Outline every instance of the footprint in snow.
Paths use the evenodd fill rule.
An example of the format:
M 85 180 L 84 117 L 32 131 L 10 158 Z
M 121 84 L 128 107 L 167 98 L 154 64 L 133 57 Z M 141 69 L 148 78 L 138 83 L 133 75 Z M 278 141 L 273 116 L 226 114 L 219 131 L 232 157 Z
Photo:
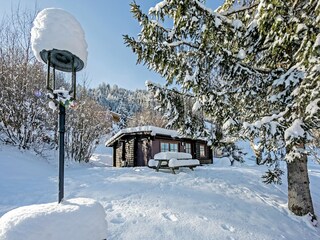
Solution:
M 221 228 L 227 231 L 234 232 L 235 232 L 235 228 L 226 224 L 221 224 Z
M 203 220 L 208 221 L 208 218 L 204 216 L 199 216 L 199 218 Z
M 210 205 L 209 208 L 214 210 L 218 208 L 217 207 L 216 205 Z
M 114 224 L 121 224 L 125 222 L 126 221 L 124 217 L 120 214 L 117 214 L 116 218 L 111 219 L 111 221 L 110 222 Z
M 175 214 L 171 213 L 162 213 L 162 216 L 167 220 L 173 221 L 174 222 L 178 221 L 178 219 Z
M 121 218 L 114 218 L 113 220 L 112 218 L 110 222 L 114 224 L 121 224 L 125 222 L 125 219 Z

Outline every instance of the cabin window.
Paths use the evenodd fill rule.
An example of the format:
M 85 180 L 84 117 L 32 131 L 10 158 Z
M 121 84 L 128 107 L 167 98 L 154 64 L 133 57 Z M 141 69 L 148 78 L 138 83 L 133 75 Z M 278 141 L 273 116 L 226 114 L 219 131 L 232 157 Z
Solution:
M 161 143 L 161 152 L 165 152 L 169 151 L 169 143 Z
M 170 143 L 170 147 L 169 151 L 174 152 L 178 152 L 178 144 L 176 143 Z
M 201 144 L 200 147 L 200 157 L 205 157 L 206 156 L 205 151 L 205 145 Z
M 185 143 L 185 152 L 191 154 L 191 144 L 189 143 Z
M 172 152 L 178 152 L 178 144 L 176 143 L 171 143 L 161 142 L 160 145 L 160 151 L 163 152 L 171 151 Z

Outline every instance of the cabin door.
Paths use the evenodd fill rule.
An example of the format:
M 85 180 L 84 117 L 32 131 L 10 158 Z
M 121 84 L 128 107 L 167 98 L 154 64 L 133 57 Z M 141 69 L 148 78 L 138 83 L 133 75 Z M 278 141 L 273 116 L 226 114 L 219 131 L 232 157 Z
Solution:
M 135 166 L 147 166 L 148 164 L 148 160 L 150 159 L 151 155 L 151 145 L 149 140 L 144 139 L 142 140 L 138 140 L 137 143 L 136 153 Z

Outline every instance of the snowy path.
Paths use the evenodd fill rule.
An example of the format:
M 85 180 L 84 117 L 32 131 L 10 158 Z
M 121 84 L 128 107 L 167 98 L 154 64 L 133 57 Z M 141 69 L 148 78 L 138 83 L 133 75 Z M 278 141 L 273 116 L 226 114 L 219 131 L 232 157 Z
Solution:
M 107 216 L 109 240 L 124 239 L 185 239 L 225 239 L 229 240 L 234 239 L 283 239 L 312 240 L 320 239 L 320 230 L 311 226 L 302 218 L 296 217 L 289 213 L 286 206 L 286 183 L 280 186 L 266 185 L 261 182 L 261 175 L 266 168 L 257 166 L 228 167 L 220 165 L 197 167 L 194 172 L 184 169 L 175 175 L 146 168 L 122 168 L 100 167 L 104 165 L 95 164 L 97 166 L 72 165 L 66 169 L 65 180 L 65 195 L 66 199 L 77 197 L 88 197 L 96 199 L 104 206 Z M 32 155 L 13 153 L 9 151 L 0 151 L 0 216 L 12 208 L 33 203 L 51 202 L 56 200 L 56 168 L 38 159 L 33 159 Z M 313 198 L 316 211 L 320 216 L 320 189 L 315 187 L 320 183 L 320 167 L 313 165 L 310 171 Z M 10 164 L 2 157 L 5 152 Z M 30 193 L 35 190 L 35 194 Z

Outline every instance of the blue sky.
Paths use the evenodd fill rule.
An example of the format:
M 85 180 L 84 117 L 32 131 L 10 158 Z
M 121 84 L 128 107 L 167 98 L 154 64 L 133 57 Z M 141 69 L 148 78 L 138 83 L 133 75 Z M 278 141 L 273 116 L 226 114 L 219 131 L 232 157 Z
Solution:
M 136 55 L 124 44 L 122 35 L 127 34 L 131 36 L 136 37 L 140 30 L 138 23 L 133 18 L 130 11 L 130 4 L 133 0 L 37 0 L 0 0 L 1 5 L 0 12 L 0 17 L 5 13 L 11 14 L 11 7 L 15 8 L 20 2 L 20 7 L 33 10 L 36 3 L 39 10 L 49 7 L 54 7 L 61 8 L 71 13 L 81 24 L 85 32 L 88 45 L 88 60 L 87 67 L 81 71 L 80 78 L 84 73 L 88 78 L 90 87 L 97 87 L 100 83 L 104 82 L 112 85 L 116 84 L 121 87 L 128 89 L 146 89 L 144 84 L 146 80 L 162 84 L 166 81 L 158 74 L 148 70 L 144 65 L 136 65 Z M 161 0 L 135 0 L 146 11 Z M 209 0 L 206 2 L 214 2 L 209 5 L 214 8 L 221 4 L 222 0 Z

